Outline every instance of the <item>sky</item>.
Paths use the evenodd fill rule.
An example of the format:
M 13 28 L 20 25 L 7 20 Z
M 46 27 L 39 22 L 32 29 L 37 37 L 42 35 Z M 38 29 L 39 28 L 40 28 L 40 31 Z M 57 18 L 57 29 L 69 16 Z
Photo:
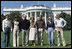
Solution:
M 71 1 L 1 1 L 1 14 L 3 14 L 3 8 L 20 8 L 20 5 L 23 4 L 25 8 L 26 7 L 30 7 L 32 5 L 39 5 L 37 4 L 41 5 L 45 5 L 44 4 L 49 7 L 53 7 L 54 2 L 57 6 L 58 7 L 71 7 Z

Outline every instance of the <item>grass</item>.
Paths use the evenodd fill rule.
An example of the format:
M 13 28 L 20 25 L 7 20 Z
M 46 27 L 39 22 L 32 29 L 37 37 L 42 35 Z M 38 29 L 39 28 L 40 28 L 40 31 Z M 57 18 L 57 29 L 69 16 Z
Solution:
M 64 37 L 67 45 L 68 46 L 64 47 L 62 45 L 58 47 L 59 46 L 54 46 L 50 47 L 48 41 L 48 36 L 44 31 L 44 45 L 42 46 L 38 46 L 37 41 L 36 42 L 36 46 L 35 47 L 31 46 L 31 41 L 29 41 L 29 46 L 28 47 L 24 46 L 26 47 L 22 47 L 22 33 L 20 33 L 20 37 L 19 41 L 20 45 L 19 47 L 13 47 L 13 38 L 12 40 L 13 36 L 11 32 L 10 39 L 11 46 L 9 47 L 4 47 L 5 48 L 71 48 L 71 31 L 64 31 Z M 55 33 L 54 32 L 55 36 L 55 42 L 57 45 L 57 34 Z M 3 33 L 1 31 L 1 45 L 2 43 L 3 37 Z M 62 42 L 61 41 L 61 43 L 62 43 Z M 2 48 L 3 48 L 3 47 L 2 47 Z

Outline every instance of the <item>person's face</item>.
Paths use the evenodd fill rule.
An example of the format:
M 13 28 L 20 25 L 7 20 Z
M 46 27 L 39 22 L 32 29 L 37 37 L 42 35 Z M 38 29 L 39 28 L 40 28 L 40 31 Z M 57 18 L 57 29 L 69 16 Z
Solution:
M 9 16 L 6 16 L 7 19 L 9 19 Z
M 19 19 L 15 18 L 15 22 L 16 21 Z
M 49 21 L 51 21 L 51 17 L 49 17 Z
M 23 17 L 25 20 L 27 16 L 25 15 Z
M 40 16 L 39 18 L 41 21 L 42 17 L 42 16 Z
M 61 18 L 60 17 L 59 13 L 57 16 L 57 19 Z
M 34 17 L 32 15 L 32 20 L 34 20 Z

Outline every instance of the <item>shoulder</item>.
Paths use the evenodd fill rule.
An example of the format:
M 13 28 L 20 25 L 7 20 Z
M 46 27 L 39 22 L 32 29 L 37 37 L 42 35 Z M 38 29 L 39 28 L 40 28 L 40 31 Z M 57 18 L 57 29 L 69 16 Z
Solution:
M 5 21 L 7 19 L 2 20 Z
M 47 24 L 49 24 L 49 21 L 47 21 Z
M 3 22 L 7 20 L 5 19 L 4 19 Z
M 53 23 L 55 22 L 53 21 L 52 21 Z
M 56 21 L 57 21 L 57 19 L 53 20 Z
M 30 20 L 25 20 L 28 22 L 30 22 Z
M 5 21 L 5 20 L 6 19 L 2 20 Z
M 60 18 L 60 20 L 65 20 L 62 18 Z

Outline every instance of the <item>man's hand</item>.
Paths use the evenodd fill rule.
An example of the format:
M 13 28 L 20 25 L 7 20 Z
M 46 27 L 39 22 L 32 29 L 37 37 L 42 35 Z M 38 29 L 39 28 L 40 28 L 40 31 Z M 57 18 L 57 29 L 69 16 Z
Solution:
M 56 31 L 57 30 L 54 30 L 54 34 Z
M 2 32 L 5 33 L 5 31 Z

